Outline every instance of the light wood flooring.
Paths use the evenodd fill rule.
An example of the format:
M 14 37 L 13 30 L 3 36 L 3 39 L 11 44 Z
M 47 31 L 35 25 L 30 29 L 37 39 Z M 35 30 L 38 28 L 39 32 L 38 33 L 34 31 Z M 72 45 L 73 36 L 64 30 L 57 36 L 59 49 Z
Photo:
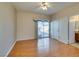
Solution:
M 65 44 L 53 39 L 45 38 L 36 40 L 32 39 L 34 40 L 29 40 L 17 41 L 14 47 L 8 56 L 11 57 L 72 57 L 70 56 L 74 57 L 79 56 L 79 49 L 70 45 Z

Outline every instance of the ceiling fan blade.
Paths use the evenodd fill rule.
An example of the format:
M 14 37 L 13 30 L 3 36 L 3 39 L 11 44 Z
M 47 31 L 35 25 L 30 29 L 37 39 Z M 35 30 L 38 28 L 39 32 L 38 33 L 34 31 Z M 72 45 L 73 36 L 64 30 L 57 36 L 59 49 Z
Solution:
M 48 2 L 48 7 L 55 7 L 55 4 L 49 3 Z

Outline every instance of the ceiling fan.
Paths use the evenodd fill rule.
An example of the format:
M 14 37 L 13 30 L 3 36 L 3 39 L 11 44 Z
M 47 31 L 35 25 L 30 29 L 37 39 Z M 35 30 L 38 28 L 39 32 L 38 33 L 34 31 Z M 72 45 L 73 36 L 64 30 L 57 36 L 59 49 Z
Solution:
M 40 3 L 40 7 L 42 10 L 46 10 L 50 7 L 51 8 L 53 6 L 55 6 L 51 4 L 46 2 L 42 2 Z

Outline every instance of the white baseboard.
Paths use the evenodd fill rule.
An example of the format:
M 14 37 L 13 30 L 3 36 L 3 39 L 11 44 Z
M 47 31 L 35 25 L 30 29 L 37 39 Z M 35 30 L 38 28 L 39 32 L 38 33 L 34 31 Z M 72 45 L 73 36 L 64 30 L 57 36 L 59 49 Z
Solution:
M 19 41 L 28 40 L 32 40 L 36 38 L 31 38 L 29 39 L 18 39 L 15 41 Z
M 12 45 L 8 52 L 6 53 L 5 57 L 7 57 L 13 48 L 16 42 L 16 40 Z
M 54 39 L 65 44 L 67 44 L 69 43 L 59 39 L 52 38 L 50 39 Z

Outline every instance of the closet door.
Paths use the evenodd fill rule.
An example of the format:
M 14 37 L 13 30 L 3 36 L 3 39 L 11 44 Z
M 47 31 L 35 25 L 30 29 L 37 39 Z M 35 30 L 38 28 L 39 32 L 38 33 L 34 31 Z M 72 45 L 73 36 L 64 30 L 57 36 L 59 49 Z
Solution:
M 64 43 L 68 44 L 68 18 L 67 17 L 63 17 L 59 19 L 59 41 L 63 42 Z
M 58 20 L 53 20 L 55 21 L 52 21 L 51 28 L 51 33 L 52 31 L 51 35 L 54 37 L 51 38 L 58 39 L 59 33 L 59 31 Z
M 51 21 L 51 38 L 54 38 L 54 21 Z

